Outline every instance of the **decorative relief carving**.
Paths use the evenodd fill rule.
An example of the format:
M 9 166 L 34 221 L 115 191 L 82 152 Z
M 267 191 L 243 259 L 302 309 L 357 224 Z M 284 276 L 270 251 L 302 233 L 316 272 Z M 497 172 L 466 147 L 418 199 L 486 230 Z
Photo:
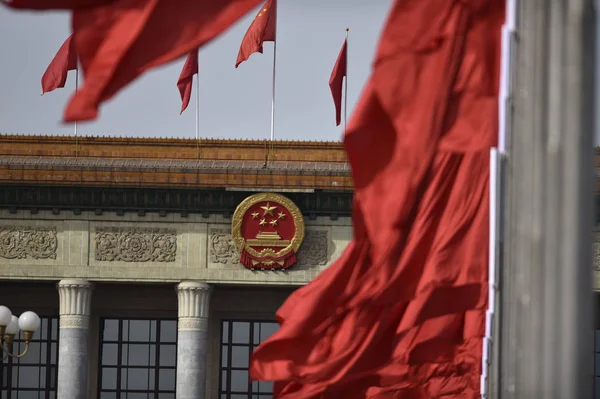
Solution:
M 298 254 L 298 266 L 325 266 L 328 262 L 328 233 L 324 230 L 307 230 L 303 244 L 300 248 Z
M 234 241 L 231 233 L 231 229 L 225 228 L 214 228 L 210 230 L 209 239 L 209 254 L 211 263 L 232 264 L 239 264 L 240 253 Z
M 8 259 L 56 259 L 58 242 L 57 235 L 57 231 L 55 227 L 46 228 L 36 227 L 14 226 L 0 226 L 0 257 Z
M 594 256 L 593 260 L 594 270 L 599 271 L 600 271 L 600 241 L 595 241 L 593 244 L 593 256 Z
M 107 228 L 97 228 L 95 236 L 95 260 L 100 261 L 145 262 L 172 262 L 176 261 L 177 241 L 176 231 L 172 229 L 158 228 L 117 228 L 109 227 Z
M 208 319 L 204 318 L 178 318 L 178 331 L 208 331 Z
M 81 315 L 61 315 L 59 320 L 60 328 L 68 328 L 85 329 L 89 329 L 90 317 Z

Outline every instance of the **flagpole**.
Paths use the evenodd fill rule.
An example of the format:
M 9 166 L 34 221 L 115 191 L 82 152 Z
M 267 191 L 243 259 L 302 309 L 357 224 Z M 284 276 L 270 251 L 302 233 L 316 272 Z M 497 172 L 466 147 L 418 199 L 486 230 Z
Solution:
M 75 152 L 75 156 L 78 157 L 78 125 L 77 121 L 74 122 L 74 126 L 75 146 L 76 144 Z M 79 67 L 77 64 L 75 71 L 76 76 L 75 77 L 75 92 L 79 91 L 78 90 L 79 80 Z
M 200 157 L 200 153 L 199 132 L 199 124 L 200 102 L 200 96 L 199 94 L 200 92 L 199 73 L 196 73 L 196 112 L 195 131 L 195 135 L 197 147 L 197 154 L 198 158 Z M 197 51 L 200 52 L 199 48 Z
M 75 92 L 77 92 L 78 88 L 78 79 L 79 81 L 78 74 L 78 65 L 75 70 L 76 71 L 75 82 Z M 77 129 L 77 121 L 75 121 L 74 124 L 74 134 L 77 139 L 78 132 Z
M 344 133 L 346 133 L 347 119 L 347 105 L 348 83 L 348 44 L 349 28 L 346 28 L 346 75 L 344 81 Z
M 274 139 L 274 131 L 275 109 L 275 93 L 276 71 L 276 45 L 277 41 L 275 37 L 273 51 L 273 63 L 272 86 L 272 96 L 271 119 L 271 125 L 270 140 L 273 141 Z M 275 14 L 275 33 L 276 31 L 277 17 Z

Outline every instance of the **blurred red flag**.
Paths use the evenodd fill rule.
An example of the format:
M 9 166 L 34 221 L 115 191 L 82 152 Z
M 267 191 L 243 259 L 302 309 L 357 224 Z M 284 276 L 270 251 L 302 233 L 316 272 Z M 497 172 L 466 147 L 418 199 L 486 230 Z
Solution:
M 198 50 L 190 52 L 185 62 L 178 80 L 177 82 L 177 86 L 179 90 L 182 101 L 181 114 L 186 109 L 189 103 L 191 95 L 192 90 L 193 76 L 198 73 Z
M 347 38 L 344 42 L 333 69 L 330 77 L 329 84 L 333 98 L 336 111 L 336 126 L 340 125 L 341 121 L 342 92 L 343 88 L 343 79 L 347 77 Z
M 70 122 L 96 119 L 99 105 L 113 96 L 120 90 L 146 71 L 176 59 L 200 47 L 217 36 L 262 1 L 260 0 L 212 0 L 208 1 L 190 0 L 169 1 L 165 0 L 14 0 L 9 6 L 16 8 L 33 9 L 55 9 L 70 8 L 74 10 L 72 21 L 75 49 L 80 61 L 85 79 L 84 83 L 72 98 L 65 111 L 64 120 Z
M 59 9 L 72 10 L 100 6 L 111 2 L 115 0 L 0 0 L 0 2 L 12 8 L 19 9 L 27 9 L 42 10 Z
M 42 94 L 64 87 L 67 79 L 68 71 L 77 69 L 77 56 L 74 47 L 71 34 L 62 45 L 48 66 L 41 80 L 42 90 Z
M 504 0 L 421 0 L 415 1 L 395 0 L 377 51 L 374 68 L 346 133 L 345 146 L 352 169 L 355 188 L 353 224 L 354 238 L 340 258 L 310 283 L 294 292 L 276 313 L 282 327 L 256 350 L 251 361 L 251 378 L 276 381 L 274 397 L 287 399 L 330 398 L 412 398 L 479 398 L 483 340 L 488 288 L 489 188 L 489 150 L 497 141 L 497 114 L 500 59 L 500 31 L 504 18 Z
M 237 68 L 240 64 L 248 59 L 255 52 L 263 53 L 263 43 L 266 41 L 271 41 L 275 42 L 276 38 L 276 17 L 277 13 L 276 8 L 276 0 L 268 0 L 260 10 L 247 31 L 242 41 L 238 54 L 235 66 Z

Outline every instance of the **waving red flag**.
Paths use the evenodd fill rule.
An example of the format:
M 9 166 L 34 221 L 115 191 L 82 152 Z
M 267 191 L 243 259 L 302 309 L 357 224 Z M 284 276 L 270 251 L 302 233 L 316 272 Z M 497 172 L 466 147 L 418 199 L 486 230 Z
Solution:
M 9 5 L 15 8 L 73 8 L 73 26 L 75 49 L 80 61 L 85 78 L 84 83 L 68 104 L 64 117 L 67 122 L 97 119 L 99 105 L 113 96 L 121 89 L 146 71 L 176 59 L 203 45 L 221 33 L 254 7 L 262 0 L 213 0 L 209 1 L 189 0 L 170 1 L 160 0 L 15 0 Z
M 413 399 L 454 398 L 472 399 L 480 397 L 481 361 L 488 287 L 489 185 L 489 151 L 497 139 L 497 115 L 500 57 L 500 30 L 504 17 L 504 0 L 421 0 L 414 2 L 395 0 L 379 45 L 373 71 L 346 134 L 345 145 L 355 182 L 354 238 L 342 256 L 308 285 L 294 292 L 276 313 L 282 327 L 256 350 L 251 360 L 251 375 L 254 380 L 276 380 L 274 397 L 287 399 L 330 398 L 409 398 Z
M 190 52 L 185 62 L 178 80 L 177 82 L 177 86 L 179 90 L 182 101 L 181 114 L 186 109 L 189 103 L 191 95 L 192 90 L 193 76 L 198 74 L 198 50 Z
M 266 41 L 271 41 L 275 42 L 276 38 L 276 0 L 268 0 L 260 10 L 247 31 L 242 41 L 238 54 L 235 66 L 237 68 L 241 63 L 245 61 L 254 53 L 263 53 L 263 43 Z
M 347 38 L 343 44 L 330 77 L 329 84 L 333 98 L 336 111 L 336 126 L 340 126 L 341 120 L 342 92 L 343 88 L 343 79 L 347 77 Z
M 12 8 L 19 9 L 49 10 L 54 9 L 58 9 L 71 10 L 102 6 L 115 0 L 0 0 L 0 2 Z
M 77 69 L 77 56 L 74 47 L 71 34 L 66 40 L 59 49 L 55 56 L 47 68 L 41 80 L 42 90 L 42 94 L 64 87 L 67 79 L 68 71 Z

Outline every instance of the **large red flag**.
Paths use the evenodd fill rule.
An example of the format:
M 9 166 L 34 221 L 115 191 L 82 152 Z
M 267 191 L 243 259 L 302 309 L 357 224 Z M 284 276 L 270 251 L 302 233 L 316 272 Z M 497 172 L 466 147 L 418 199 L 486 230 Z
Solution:
M 276 8 L 276 0 L 268 0 L 260 10 L 247 31 L 242 41 L 238 54 L 235 66 L 237 68 L 241 63 L 245 61 L 254 53 L 263 53 L 263 44 L 266 40 L 275 42 L 276 38 L 276 17 L 277 13 Z
M 346 133 L 345 144 L 355 183 L 354 238 L 342 256 L 308 285 L 295 291 L 276 313 L 282 327 L 256 350 L 251 361 L 251 375 L 254 380 L 276 380 L 274 397 L 287 399 L 330 398 L 416 398 L 480 398 L 481 361 L 488 287 L 489 187 L 489 150 L 496 142 L 500 52 L 500 30 L 504 17 L 504 0 L 395 0 L 379 45 L 373 71 Z
M 190 0 L 169 1 L 165 0 L 15 0 L 8 5 L 17 8 L 73 8 L 73 26 L 75 49 L 80 61 L 85 81 L 68 105 L 64 117 L 65 122 L 97 119 L 99 105 L 113 96 L 121 89 L 146 71 L 176 59 L 205 44 L 230 26 L 251 9 L 259 4 L 262 0 L 212 0 L 208 1 Z
M 74 47 L 72 37 L 74 36 L 70 35 L 62 45 L 48 66 L 41 80 L 42 90 L 42 94 L 64 87 L 67 79 L 68 71 L 77 69 L 77 56 Z
M 341 121 L 342 92 L 343 88 L 343 79 L 347 77 L 347 38 L 343 44 L 330 77 L 329 84 L 333 98 L 336 111 L 336 126 L 340 125 Z
M 181 114 L 186 109 L 189 103 L 191 95 L 192 90 L 193 76 L 198 73 L 198 50 L 190 52 L 186 59 L 177 83 L 177 86 L 179 90 L 182 101 Z
M 0 0 L 0 2 L 12 8 L 19 9 L 50 10 L 51 9 L 63 9 L 70 10 L 94 7 L 103 5 L 115 1 L 113 0 Z

